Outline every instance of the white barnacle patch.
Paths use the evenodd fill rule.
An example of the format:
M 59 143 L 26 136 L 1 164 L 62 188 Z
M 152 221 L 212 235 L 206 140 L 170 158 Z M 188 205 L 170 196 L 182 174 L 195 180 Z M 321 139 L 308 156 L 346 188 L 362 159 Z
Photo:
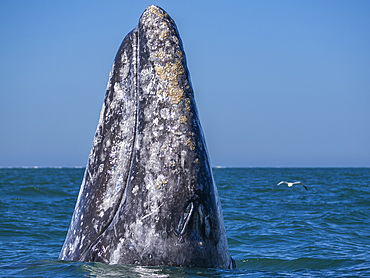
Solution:
M 150 169 L 147 169 L 145 174 L 144 181 L 145 186 L 146 184 L 146 189 L 148 189 L 149 193 L 155 186 L 155 182 L 151 173 L 150 174 Z M 145 201 L 144 206 L 147 205 Z
M 102 197 L 102 202 L 99 207 L 100 211 L 99 216 L 102 217 L 104 216 L 104 213 L 114 205 L 114 201 L 116 200 L 116 194 L 115 189 L 113 186 L 109 186 L 108 184 L 108 187 L 104 194 L 103 199 Z
M 80 243 L 79 248 L 80 250 L 83 246 L 84 241 L 85 237 L 85 235 L 82 235 L 82 236 Z
M 147 248 L 151 248 L 153 246 L 158 242 L 159 236 L 155 229 L 156 228 L 152 228 L 147 230 L 147 235 L 146 239 L 145 244 Z
M 98 225 L 97 220 L 96 222 L 94 218 L 92 222 L 93 224 L 93 226 L 95 233 L 98 233 L 99 229 L 100 226 Z
M 103 172 L 104 168 L 104 164 L 103 163 L 99 165 L 97 173 L 98 175 Z
M 79 238 L 78 234 L 74 242 L 73 243 L 72 245 L 71 243 L 70 250 L 76 250 L 78 246 L 80 241 L 80 236 Z
M 148 166 L 152 172 L 154 172 L 156 173 L 160 171 L 162 167 L 159 160 L 158 159 L 158 155 L 160 154 L 162 145 L 161 144 L 160 142 L 155 142 L 151 144 L 149 152 L 149 157 Z
M 134 185 L 136 186 L 132 189 L 132 193 L 135 194 L 136 194 L 139 189 L 138 185 Z
M 142 82 L 149 81 L 147 85 L 149 86 L 145 88 L 145 94 L 151 95 L 152 94 L 156 94 L 156 88 L 154 87 L 155 85 L 150 82 L 150 80 L 154 74 L 153 73 L 154 69 L 148 68 L 142 68 L 140 74 L 140 80 L 144 81 Z
M 162 118 L 167 120 L 168 119 L 170 118 L 170 112 L 168 108 L 164 108 L 160 110 L 160 114 Z
M 130 63 L 128 63 L 128 59 L 127 54 L 128 53 L 124 52 L 121 58 L 121 60 L 123 65 L 124 66 L 120 68 L 120 72 L 122 76 L 123 79 L 126 79 L 127 77 L 128 76 Z
M 171 109 L 170 114 L 171 119 L 173 119 L 173 120 L 177 118 L 178 117 L 176 112 L 175 111 Z
M 120 188 L 123 188 L 124 179 L 123 175 L 119 175 L 119 177 L 117 179 L 115 189 L 116 189 L 116 193 L 120 193 L 118 192 L 122 189 Z
M 121 87 L 121 84 L 118 82 L 117 81 L 114 85 L 114 89 L 117 99 L 123 99 L 124 97 L 124 93 Z M 114 102 L 113 100 L 112 103 Z
M 112 68 L 109 74 L 109 78 L 106 90 L 110 90 L 109 89 L 111 86 L 111 81 L 113 74 L 113 73 L 115 66 L 115 61 L 112 66 Z
M 157 178 L 155 183 L 157 188 L 160 189 L 164 186 L 168 185 L 167 184 L 167 180 L 166 178 L 163 174 L 159 174 Z
M 116 248 L 113 252 L 110 259 L 111 264 L 118 264 L 119 262 L 119 260 L 121 256 L 121 250 L 123 246 L 124 242 L 124 240 L 125 239 L 121 238 Z
M 107 148 L 111 146 L 111 140 L 108 138 L 105 142 L 105 147 Z
M 148 109 L 146 109 L 142 112 L 144 112 L 144 116 L 145 120 L 146 121 L 151 123 L 158 115 L 158 111 L 157 111 L 153 108 L 152 107 L 148 107 Z M 154 103 L 153 105 L 155 105 Z
M 171 132 L 176 135 L 179 135 L 181 131 L 179 130 L 180 126 L 180 124 L 176 122 L 175 121 L 172 125 L 168 125 L 167 128 L 168 131 Z
M 93 143 L 93 148 L 92 148 L 90 153 L 89 155 L 89 159 L 90 161 L 93 160 L 94 156 L 95 156 L 93 152 L 97 145 L 101 142 L 102 138 L 102 137 L 98 132 L 101 125 L 102 127 L 102 123 L 103 119 L 102 121 L 103 116 L 99 121 L 99 124 L 97 128 L 97 132 L 94 138 Z
M 129 229 L 133 235 L 137 238 L 141 239 L 144 235 L 143 227 L 143 223 L 141 219 L 136 219 L 136 221 L 130 224 Z

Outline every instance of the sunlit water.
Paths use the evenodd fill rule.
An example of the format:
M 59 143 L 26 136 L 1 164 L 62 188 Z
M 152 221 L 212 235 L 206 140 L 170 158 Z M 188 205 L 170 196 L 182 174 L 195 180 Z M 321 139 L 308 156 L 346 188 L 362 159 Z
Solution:
M 39 277 L 232 277 L 370 277 L 370 168 L 358 168 L 219 168 L 213 169 L 222 204 L 230 251 L 237 264 L 237 270 L 175 268 L 171 267 L 144 267 L 124 265 L 116 265 L 110 266 L 97 263 L 67 262 L 58 261 L 57 257 L 64 241 L 76 200 L 84 170 L 80 169 L 60 168 L 62 169 L 0 169 L 0 276 Z M 293 181 L 300 180 L 309 188 L 308 192 L 300 185 L 291 187 L 275 185 L 282 180 Z

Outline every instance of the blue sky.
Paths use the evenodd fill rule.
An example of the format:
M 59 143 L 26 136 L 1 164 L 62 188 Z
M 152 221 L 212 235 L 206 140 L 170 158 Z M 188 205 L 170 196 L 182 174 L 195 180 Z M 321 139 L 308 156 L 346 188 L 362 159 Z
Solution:
M 110 70 L 118 48 L 125 35 L 135 27 L 141 14 L 148 5 L 157 4 L 167 11 L 177 24 L 184 46 L 196 100 L 213 166 L 282 167 L 370 166 L 370 1 L 263 1 L 108 1 L 2 1 L 0 3 L 0 166 L 85 166 L 96 128 Z

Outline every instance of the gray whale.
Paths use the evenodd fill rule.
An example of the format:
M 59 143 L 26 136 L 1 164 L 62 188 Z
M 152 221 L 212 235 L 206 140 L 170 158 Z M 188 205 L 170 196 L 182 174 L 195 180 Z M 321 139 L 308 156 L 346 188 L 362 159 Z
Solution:
M 221 206 L 210 165 L 204 137 L 197 113 L 194 97 L 181 40 L 174 22 L 165 11 L 156 6 L 150 6 L 143 13 L 136 28 L 125 37 L 114 60 L 98 125 L 72 219 L 59 259 L 64 260 L 102 262 L 108 264 L 163 265 L 193 267 L 234 268 L 235 264 L 229 254 L 225 229 Z

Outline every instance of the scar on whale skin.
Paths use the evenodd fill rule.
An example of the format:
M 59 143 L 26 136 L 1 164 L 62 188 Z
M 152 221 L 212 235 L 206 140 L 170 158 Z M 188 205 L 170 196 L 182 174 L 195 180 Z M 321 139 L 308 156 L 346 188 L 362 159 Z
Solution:
M 110 75 L 100 117 L 73 215 L 67 235 L 59 257 L 63 260 L 102 262 L 108 264 L 166 265 L 173 266 L 221 268 L 234 268 L 235 264 L 229 253 L 222 211 L 196 106 L 183 46 L 175 23 L 165 11 L 156 6 L 150 6 L 143 12 L 138 24 L 124 39 L 116 55 Z

